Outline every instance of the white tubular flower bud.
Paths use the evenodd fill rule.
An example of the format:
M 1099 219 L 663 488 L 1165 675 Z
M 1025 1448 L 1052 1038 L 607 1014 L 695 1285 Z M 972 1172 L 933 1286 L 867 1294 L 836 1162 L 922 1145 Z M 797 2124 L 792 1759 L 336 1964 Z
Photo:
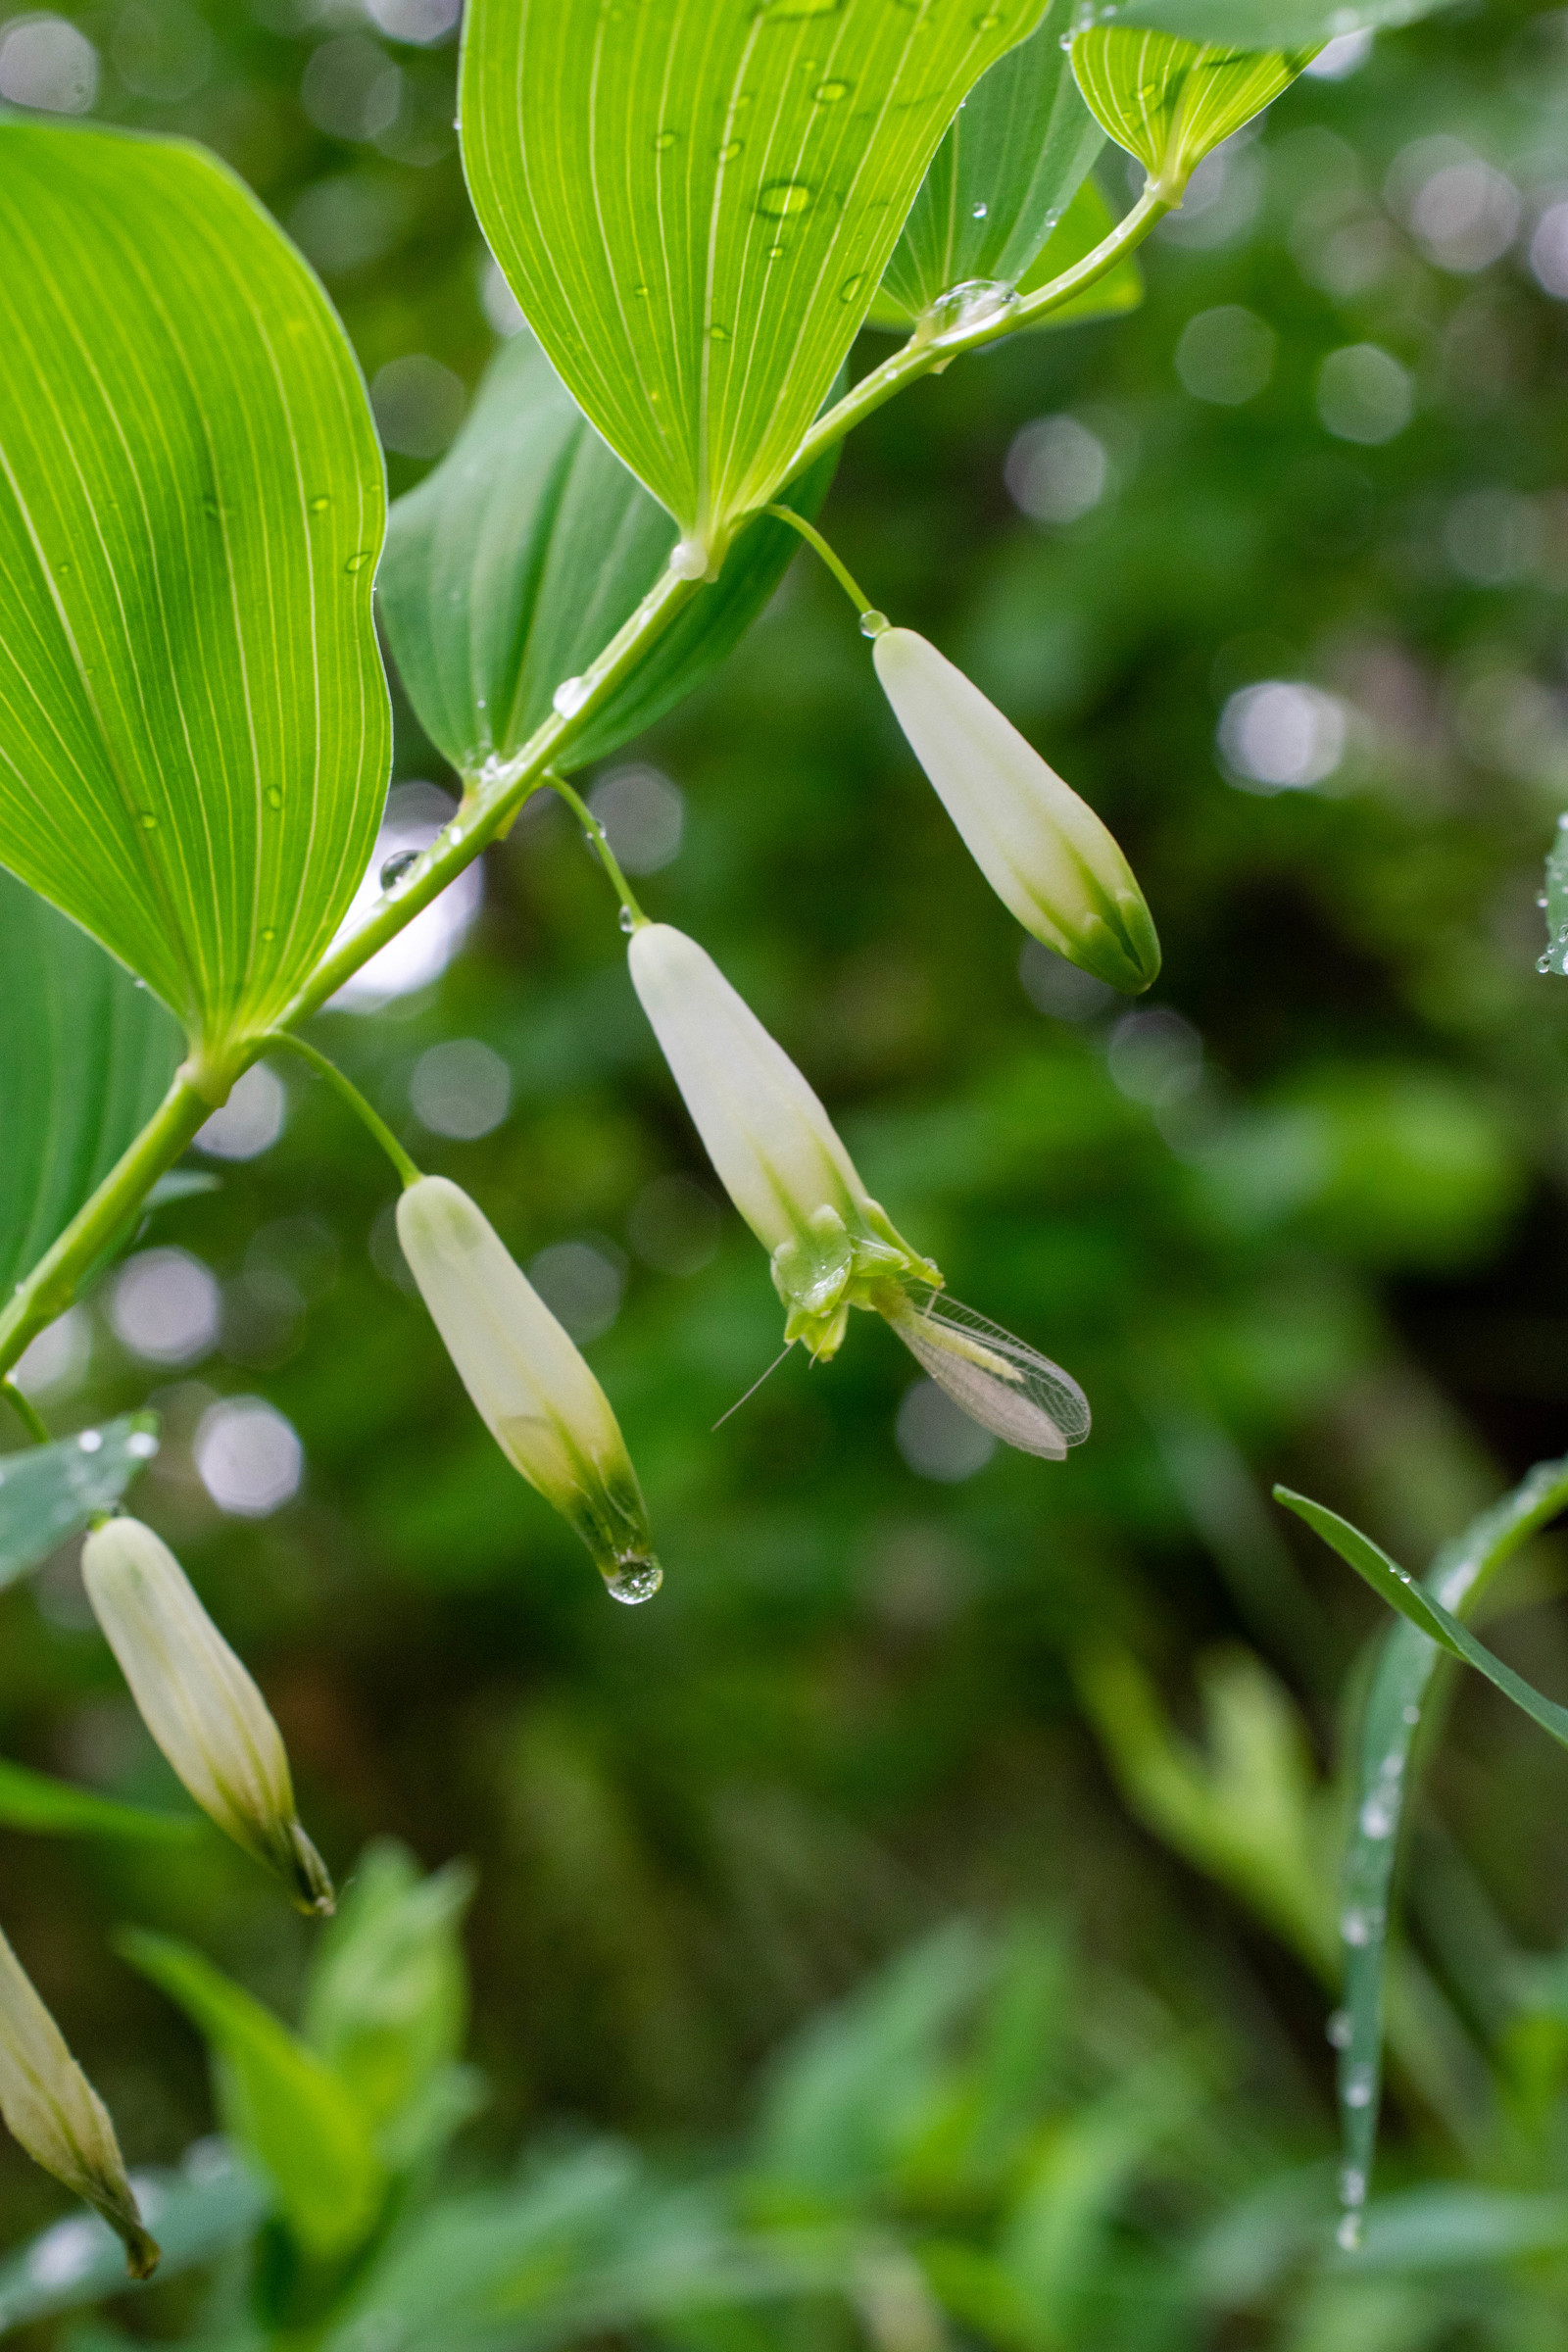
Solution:
M 157 2266 L 160 2250 L 143 2226 L 108 2112 L 71 2053 L 58 2027 L 5 1938 L 0 1934 L 0 2111 L 8 2129 L 29 2157 L 96 2210 L 122 2240 L 131 2277 L 145 2279 Z
M 526 1279 L 483 1214 L 460 1188 L 442 1177 L 424 1177 L 404 1191 L 396 1210 L 399 1240 L 419 1291 L 472 1401 L 510 1461 L 574 1528 L 589 1549 L 613 1598 L 630 1603 L 649 1599 L 662 1582 L 644 1499 L 621 1433 L 606 1395 L 574 1344 Z
M 873 655 L 878 677 L 910 747 L 993 888 L 1029 933 L 1079 966 L 1126 994 L 1148 989 L 1159 971 L 1160 950 L 1149 909 L 1126 858 L 1106 827 L 975 686 L 917 633 L 890 626 L 874 638 Z
M 631 979 L 716 1172 L 735 1205 L 770 1255 L 775 1284 L 787 1307 L 786 1340 L 804 1339 L 816 1358 L 831 1356 L 842 1341 L 851 1304 L 870 1304 L 865 1286 L 906 1278 L 939 1282 L 937 1271 L 906 1245 L 866 1190 L 814 1091 L 699 945 L 669 925 L 647 924 L 633 932 L 629 952 Z
M 127 1516 L 110 1519 L 87 1536 L 81 1572 L 95 1615 L 122 1670 L 147 1728 L 192 1797 L 223 1832 L 283 1880 L 304 1911 L 325 1914 L 333 1909 L 333 1891 L 325 1866 L 298 1821 L 287 1759 L 279 1731 L 246 1667 L 217 1630 L 173 1554 L 150 1529 Z

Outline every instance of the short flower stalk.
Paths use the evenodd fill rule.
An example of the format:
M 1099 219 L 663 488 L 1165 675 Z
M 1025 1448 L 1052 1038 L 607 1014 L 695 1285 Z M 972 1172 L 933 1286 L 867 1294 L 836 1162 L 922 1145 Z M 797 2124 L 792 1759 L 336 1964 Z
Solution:
M 735 1205 L 768 1252 L 773 1280 L 786 1310 L 785 1343 L 803 1342 L 815 1362 L 831 1357 L 843 1342 L 853 1307 L 881 1315 L 939 1386 L 970 1416 L 1019 1449 L 1058 1459 L 1090 1429 L 1089 1407 L 1075 1382 L 1035 1350 L 944 1296 L 941 1270 L 904 1239 L 866 1189 L 815 1092 L 700 946 L 672 926 L 648 923 L 634 932 L 628 952 L 633 984 L 716 1172 Z
M 585 1544 L 612 1597 L 631 1604 L 651 1597 L 662 1582 L 644 1499 L 620 1430 L 604 1391 L 570 1338 L 526 1279 L 482 1212 L 458 1186 L 441 1177 L 423 1177 L 404 1190 L 397 1210 L 398 1234 L 409 1267 L 471 1399 L 509 1461 L 565 1518 Z
M 82 1574 L 91 1604 L 150 1733 L 192 1797 L 224 1833 L 284 1882 L 302 1911 L 328 1915 L 335 1904 L 330 1877 L 297 1816 L 289 1767 L 280 1733 L 253 1678 L 211 1620 L 175 1556 L 152 1530 L 128 1516 L 107 1519 L 89 1535 L 82 1550 Z
M 72 2055 L 59 2028 L 4 1936 L 0 1934 L 0 2111 L 7 2127 L 28 2156 L 95 2209 L 124 2244 L 130 2277 L 147 2278 L 159 2264 L 159 2246 L 144 2228 L 108 2111 Z

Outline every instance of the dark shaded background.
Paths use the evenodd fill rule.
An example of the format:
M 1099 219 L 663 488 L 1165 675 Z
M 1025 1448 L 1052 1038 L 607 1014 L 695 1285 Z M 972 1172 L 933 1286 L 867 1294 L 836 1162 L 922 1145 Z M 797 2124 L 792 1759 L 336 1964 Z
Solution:
M 1073 1696 L 1074 1656 L 1109 1635 L 1140 1652 L 1189 1724 L 1198 1652 L 1246 1642 L 1295 1690 L 1326 1765 L 1372 1602 L 1263 1499 L 1280 1476 L 1354 1515 L 1410 1563 L 1561 1437 L 1568 1374 L 1562 1072 L 1568 991 L 1538 974 L 1540 863 L 1568 792 L 1568 487 L 1563 486 L 1568 239 L 1537 224 L 1567 197 L 1568 20 L 1489 4 L 1385 38 L 1353 73 L 1294 85 L 1146 250 L 1148 300 L 1128 320 L 1017 339 L 917 387 L 854 437 L 823 525 L 877 603 L 958 660 L 1106 816 L 1142 878 L 1167 951 L 1152 997 L 1132 1012 L 1030 949 L 968 861 L 883 708 L 853 614 L 808 557 L 719 678 L 612 766 L 654 765 L 684 799 L 679 856 L 639 884 L 650 911 L 700 936 L 819 1087 L 877 1195 L 966 1298 L 1062 1359 L 1092 1396 L 1096 1434 L 1063 1467 L 973 1453 L 907 1397 L 914 1366 L 868 1318 L 826 1370 L 791 1358 L 716 1436 L 711 1425 L 777 1351 L 780 1315 L 760 1250 L 715 1191 L 627 984 L 612 903 L 563 809 L 536 808 L 485 860 L 483 910 L 437 983 L 317 1029 L 428 1166 L 470 1188 L 523 1261 L 565 1243 L 598 1254 L 552 1261 L 563 1310 L 614 1317 L 587 1346 L 637 1455 L 668 1574 L 655 1605 L 623 1612 L 478 1426 L 388 1244 L 391 1174 L 330 1098 L 291 1066 L 282 1138 L 158 1220 L 140 1244 L 194 1252 L 224 1286 L 220 1342 L 173 1367 L 137 1362 L 101 1295 L 82 1379 L 36 1395 L 61 1431 L 153 1396 L 168 1441 L 139 1496 L 261 1678 L 288 1738 L 307 1822 L 339 1871 L 374 1831 L 477 1861 L 475 2054 L 496 2087 L 465 2161 L 484 2165 L 548 2117 L 576 2116 L 664 2140 L 731 2130 L 752 2070 L 787 2029 L 936 1920 L 1043 1904 L 1071 1920 L 1089 1968 L 1224 2045 L 1225 2096 L 1283 2151 L 1321 2156 L 1334 2132 L 1321 1990 L 1242 1910 L 1128 1821 Z M 466 203 L 452 127 L 455 46 L 431 5 L 125 0 L 66 12 L 97 53 L 96 116 L 201 138 L 229 159 L 319 266 L 372 381 L 398 491 L 452 430 L 506 314 Z M 177 1856 L 4 1838 L 5 1925 L 119 2119 L 132 2161 L 171 2158 L 210 2118 L 195 2040 L 105 1942 L 126 1916 L 184 1934 L 287 2011 L 310 1934 L 216 1837 Z M 1564 1933 L 1564 1761 L 1487 1690 L 1463 1688 L 1427 1809 L 1448 1890 L 1416 1931 L 1461 2002 L 1476 1936 L 1545 1949 Z M 134 1795 L 169 1790 L 64 1561 L 0 1601 L 0 1740 L 9 1754 Z M 220 1514 L 189 1450 L 201 1414 L 226 1395 L 270 1398 L 304 1442 L 304 1486 L 270 1516 Z M 451 1039 L 480 1040 L 511 1073 L 509 1115 L 476 1140 L 427 1133 L 410 1103 L 420 1055 Z M 1316 784 L 1266 791 L 1220 758 L 1264 680 L 1337 699 L 1275 701 L 1273 724 L 1344 752 Z M 1320 364 L 1368 342 L 1408 371 L 1409 423 L 1376 442 L 1328 429 Z M 1568 1691 L 1560 1619 L 1535 1606 L 1494 1638 L 1544 1689 Z M 60 2209 L 57 2189 L 8 2147 L 0 2171 L 8 2241 Z M 1393 2159 L 1419 2170 L 1453 2160 L 1431 2121 L 1395 2110 Z M 450 782 L 401 707 L 396 781 Z

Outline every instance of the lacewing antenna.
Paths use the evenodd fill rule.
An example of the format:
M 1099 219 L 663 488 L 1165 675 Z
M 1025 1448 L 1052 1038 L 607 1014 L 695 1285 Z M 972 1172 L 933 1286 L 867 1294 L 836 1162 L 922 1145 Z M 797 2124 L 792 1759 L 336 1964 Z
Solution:
M 714 1433 L 755 1395 L 784 1360 L 794 1343 L 787 1344 L 778 1356 L 752 1385 L 719 1418 L 711 1427 L 710 1434 Z

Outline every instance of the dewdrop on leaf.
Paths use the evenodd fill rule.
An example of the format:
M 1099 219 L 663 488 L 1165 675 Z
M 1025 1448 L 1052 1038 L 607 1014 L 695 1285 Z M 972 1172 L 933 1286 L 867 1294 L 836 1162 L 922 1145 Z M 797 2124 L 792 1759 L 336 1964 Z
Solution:
M 909 745 L 988 881 L 1027 931 L 1075 964 L 1126 994 L 1141 993 L 1159 973 L 1160 948 L 1147 905 L 1123 853 L 1105 826 L 976 687 L 921 636 L 903 628 L 888 628 L 876 634 L 872 651 L 878 677 Z
M 128 1516 L 109 1519 L 88 1536 L 82 1554 L 82 1575 L 94 1613 L 118 1660 L 148 1730 L 192 1797 L 223 1832 L 285 1882 L 303 1911 L 325 1914 L 333 1909 L 333 1888 L 324 1865 L 298 1820 L 287 1759 L 280 1734 L 252 1676 L 213 1623 L 175 1557 L 151 1530 Z
M 1056 1459 L 1089 1432 L 1090 1408 L 1071 1378 L 1015 1338 L 944 1296 L 940 1271 L 906 1242 L 867 1191 L 814 1091 L 701 948 L 672 927 L 648 924 L 635 931 L 628 951 L 633 981 L 667 1062 L 725 1190 L 770 1255 L 773 1280 L 786 1308 L 785 1341 L 804 1340 L 815 1361 L 831 1356 L 842 1343 L 852 1306 L 880 1314 L 952 1399 L 982 1426 L 1022 1450 Z
M 460 1188 L 442 1177 L 424 1177 L 403 1192 L 397 1209 L 398 1234 L 408 1264 L 469 1396 L 508 1459 L 571 1525 L 587 1546 L 612 1596 L 629 1604 L 650 1598 L 662 1582 L 643 1496 L 617 1422 L 603 1390 L 572 1341 L 523 1275 L 481 1211 Z
M 160 2250 L 143 2226 L 108 2112 L 68 2048 L 61 2032 L 5 1938 L 0 1934 L 0 2111 L 8 2129 L 28 2156 L 95 2209 L 123 2241 L 130 2277 L 145 2279 L 156 2269 Z

